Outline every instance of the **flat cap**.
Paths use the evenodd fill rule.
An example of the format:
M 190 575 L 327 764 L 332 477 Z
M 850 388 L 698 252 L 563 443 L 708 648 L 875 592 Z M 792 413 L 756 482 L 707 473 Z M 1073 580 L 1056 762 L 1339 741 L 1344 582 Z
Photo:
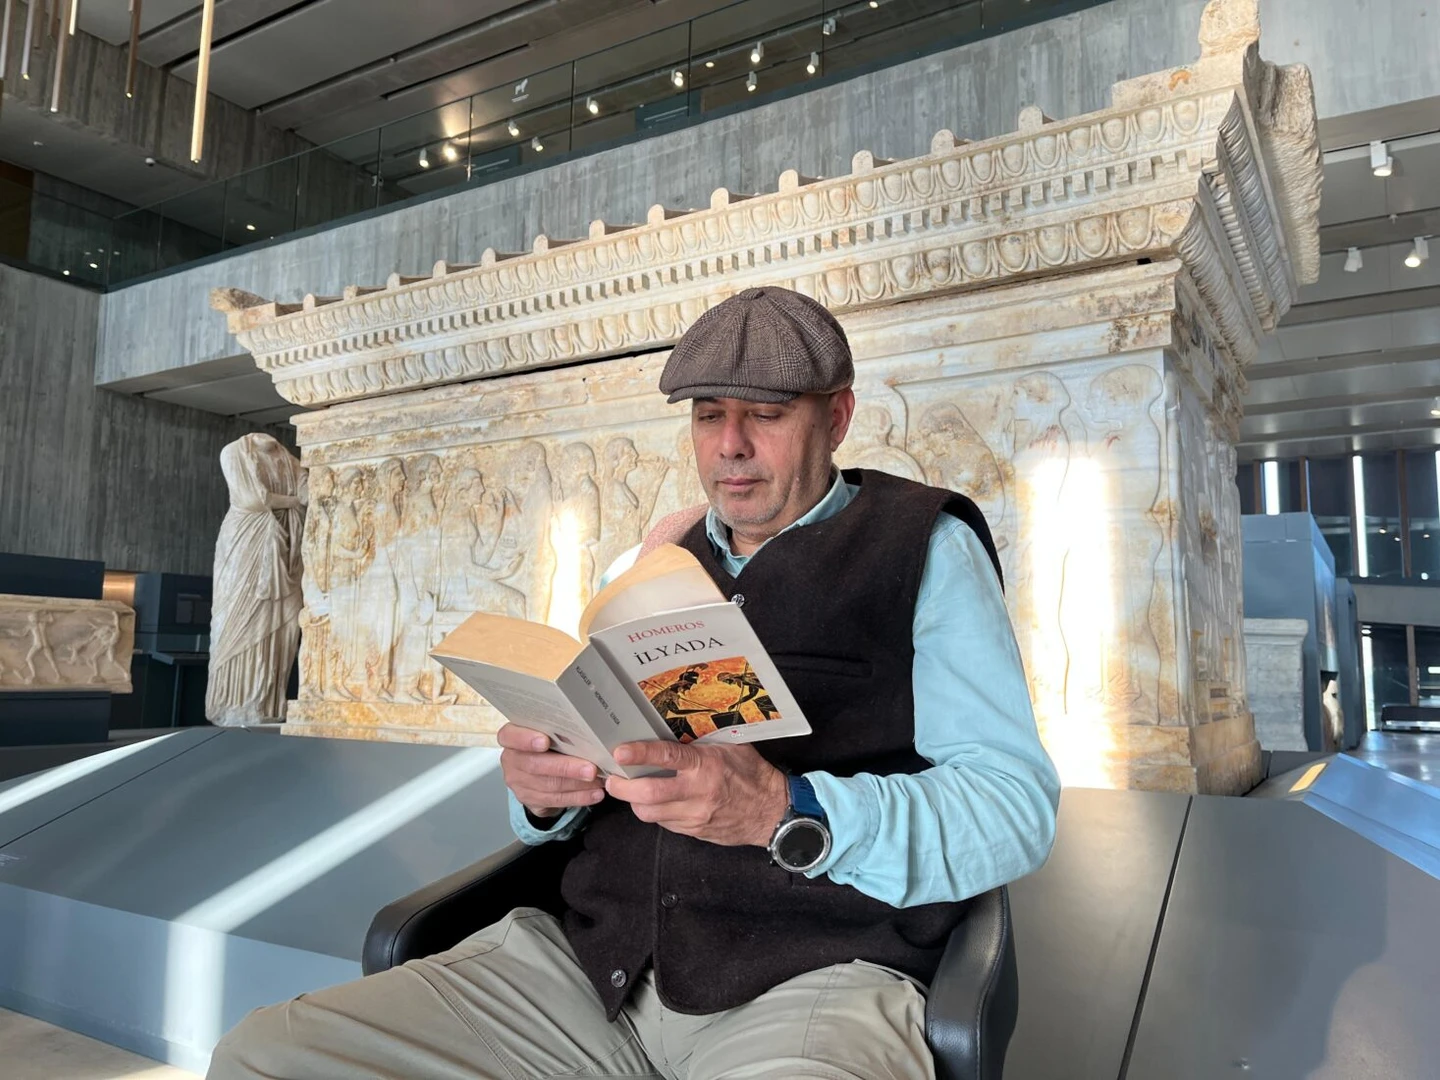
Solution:
M 854 372 L 852 356 L 844 330 L 825 306 L 796 292 L 778 287 L 751 288 L 727 299 L 701 315 L 674 348 L 661 375 L 659 387 L 671 403 L 698 397 L 725 397 L 779 404 L 805 393 L 830 393 L 852 385 Z

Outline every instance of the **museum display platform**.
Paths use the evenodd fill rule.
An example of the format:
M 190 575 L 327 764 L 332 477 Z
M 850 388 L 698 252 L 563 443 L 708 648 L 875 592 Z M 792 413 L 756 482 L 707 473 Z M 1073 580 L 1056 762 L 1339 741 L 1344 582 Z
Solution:
M 1005 1076 L 1023 1078 L 1210 1077 L 1253 1069 L 1254 1075 L 1350 1078 L 1362 1075 L 1418 1076 L 1440 1056 L 1440 1030 L 1430 1021 L 1440 957 L 1432 916 L 1440 908 L 1434 787 L 1435 747 L 1391 736 L 1276 777 L 1250 798 L 1068 788 L 1063 795 L 1056 846 L 1046 867 L 1011 887 L 1020 978 L 1020 1013 Z M 0 784 L 0 1005 L 201 1072 L 218 1036 L 253 1007 L 359 975 L 361 945 L 372 915 L 385 903 L 489 853 L 510 841 L 496 751 L 277 736 L 242 730 L 188 729 Z

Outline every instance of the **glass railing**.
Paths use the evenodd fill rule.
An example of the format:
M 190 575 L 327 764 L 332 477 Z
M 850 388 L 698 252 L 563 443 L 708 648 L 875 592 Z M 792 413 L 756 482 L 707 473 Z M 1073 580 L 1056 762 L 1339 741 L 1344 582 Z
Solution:
M 30 187 L 0 179 L 0 255 L 10 260 L 44 268 L 76 281 L 97 285 L 106 284 L 117 254 L 112 219 L 109 214 L 36 191 Z
M 106 221 L 106 242 L 87 243 L 78 230 L 61 261 L 40 264 L 113 285 L 211 256 L 467 184 L 483 183 L 578 152 L 639 138 L 726 110 L 751 106 L 824 79 L 834 79 L 963 43 L 988 33 L 1104 2 L 1098 0 L 866 0 L 840 5 L 824 0 L 742 0 L 710 14 L 249 171 Z

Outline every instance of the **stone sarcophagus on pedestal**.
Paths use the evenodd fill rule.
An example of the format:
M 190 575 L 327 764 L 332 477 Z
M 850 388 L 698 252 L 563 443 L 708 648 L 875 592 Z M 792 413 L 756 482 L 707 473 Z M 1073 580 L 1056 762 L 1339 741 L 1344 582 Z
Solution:
M 132 691 L 130 665 L 134 644 L 135 612 L 125 604 L 113 601 L 40 597 L 0 593 L 0 693 L 50 693 L 70 691 L 100 691 L 126 695 Z
M 1255 0 L 1216 0 L 1206 9 L 1196 64 L 1116 85 L 1111 109 L 1057 123 L 1027 108 L 1015 134 L 972 144 L 941 131 L 925 157 L 894 163 L 857 153 L 850 176 L 815 181 L 787 172 L 774 193 L 742 197 L 719 189 L 705 211 L 652 210 L 645 225 L 592 224 L 587 239 L 538 238 L 529 254 L 485 253 L 476 266 L 436 265 L 432 274 L 287 306 L 226 290 L 215 296 L 237 336 L 288 399 L 315 409 L 295 420 L 310 480 L 301 693 L 288 712 L 292 732 L 460 743 L 485 740 L 499 718 L 427 658 L 427 649 L 474 609 L 520 614 L 570 629 L 604 569 L 665 513 L 703 501 L 689 448 L 687 409 L 666 405 L 654 388 L 668 348 L 707 307 L 749 286 L 779 284 L 819 298 L 841 317 L 856 353 L 859 412 L 839 459 L 955 488 L 978 501 L 1000 542 L 1011 610 L 1044 738 L 1068 783 L 1221 792 L 1244 790 L 1258 778 L 1259 750 L 1246 704 L 1234 449 L 1246 365 L 1318 264 L 1319 155 L 1309 72 L 1260 61 Z

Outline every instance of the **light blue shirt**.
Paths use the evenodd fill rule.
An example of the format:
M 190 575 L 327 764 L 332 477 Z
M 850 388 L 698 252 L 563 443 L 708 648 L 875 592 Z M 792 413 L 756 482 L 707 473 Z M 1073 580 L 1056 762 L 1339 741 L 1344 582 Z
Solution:
M 985 548 L 968 525 L 942 513 L 933 527 L 913 618 L 914 747 L 933 767 L 912 775 L 838 777 L 822 770 L 808 773 L 833 835 L 831 854 L 807 876 L 827 876 L 896 907 L 965 899 L 1024 876 L 1042 865 L 1052 846 L 1060 786 L 1058 775 L 1039 739 L 1021 659 L 997 577 Z M 512 794 L 510 820 L 517 837 L 530 844 L 569 837 L 583 827 L 588 808 L 570 809 L 548 831 L 533 827 Z M 824 499 L 781 533 L 830 518 L 847 507 L 859 489 L 837 477 Z M 750 557 L 733 554 L 726 529 L 711 509 L 705 521 L 708 537 L 729 575 L 740 578 Z

